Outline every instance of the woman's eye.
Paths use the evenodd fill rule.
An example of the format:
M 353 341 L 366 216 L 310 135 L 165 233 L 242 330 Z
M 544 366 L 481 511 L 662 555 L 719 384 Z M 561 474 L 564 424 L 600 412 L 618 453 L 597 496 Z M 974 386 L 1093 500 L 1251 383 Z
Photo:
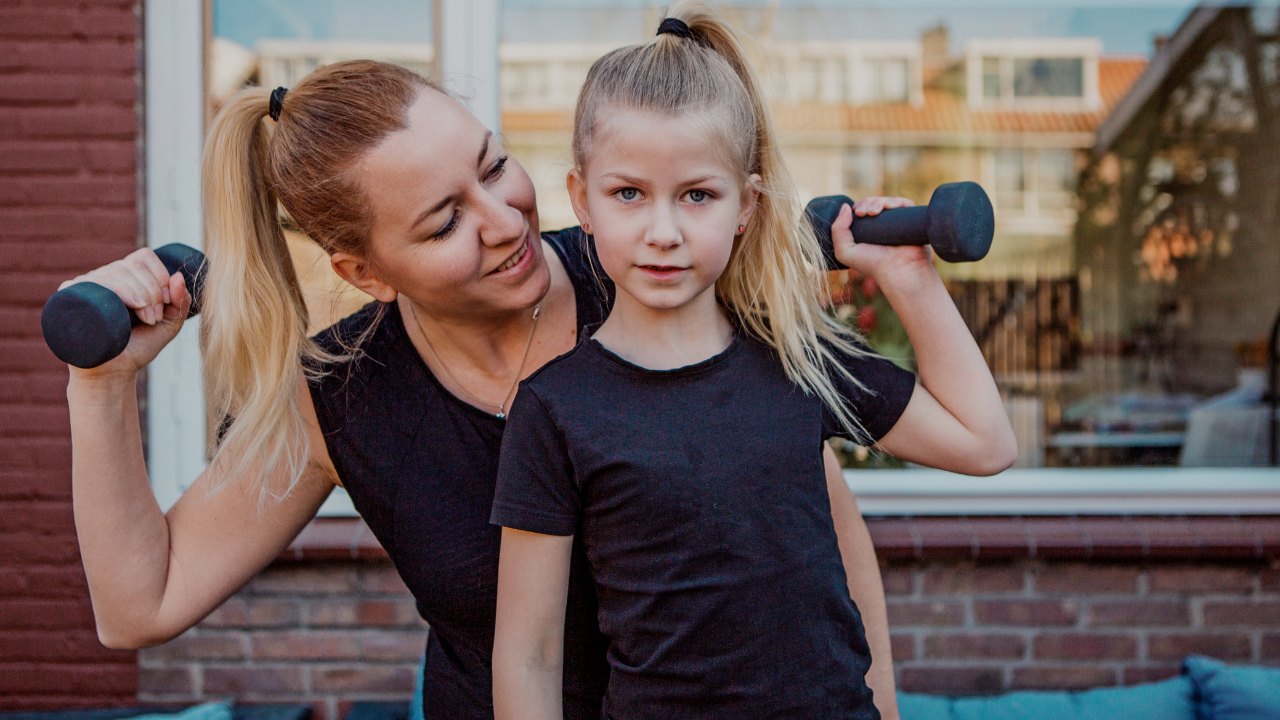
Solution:
M 621 199 L 628 202 L 636 200 L 639 195 L 639 191 L 634 188 L 623 188 L 617 192 L 617 196 Z
M 503 156 L 496 161 L 487 175 L 487 179 L 492 180 L 502 175 L 508 160 L 510 156 Z
M 442 240 L 447 238 L 457 229 L 459 218 L 459 212 L 455 209 L 445 225 L 429 237 L 429 239 L 436 240 Z
M 691 190 L 688 194 L 689 200 L 694 203 L 702 203 L 710 199 L 710 195 L 708 192 L 701 190 Z

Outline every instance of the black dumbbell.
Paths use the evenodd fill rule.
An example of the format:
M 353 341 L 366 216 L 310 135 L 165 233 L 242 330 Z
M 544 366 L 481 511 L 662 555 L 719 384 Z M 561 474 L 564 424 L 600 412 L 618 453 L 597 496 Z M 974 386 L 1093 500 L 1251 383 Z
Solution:
M 112 290 L 92 282 L 80 282 L 57 292 L 46 302 L 41 315 L 42 333 L 47 344 L 59 360 L 80 368 L 92 368 L 103 364 L 119 355 L 127 347 L 133 326 L 142 322 Z M 205 256 L 200 251 L 183 244 L 175 243 L 158 248 L 155 252 L 169 273 L 182 272 L 186 288 L 193 298 L 188 317 L 198 313 L 205 268 Z
M 948 262 L 971 262 L 983 259 L 989 251 L 994 232 L 994 216 L 992 204 L 982 187 L 972 182 L 958 182 L 941 185 L 934 191 L 928 206 L 888 209 L 875 216 L 853 217 L 852 232 L 856 242 L 891 246 L 914 245 L 931 245 L 939 257 Z M 814 199 L 807 206 L 806 213 L 820 242 L 829 269 L 844 269 L 844 265 L 836 261 L 830 229 L 844 204 L 853 205 L 853 201 L 845 196 L 827 196 Z

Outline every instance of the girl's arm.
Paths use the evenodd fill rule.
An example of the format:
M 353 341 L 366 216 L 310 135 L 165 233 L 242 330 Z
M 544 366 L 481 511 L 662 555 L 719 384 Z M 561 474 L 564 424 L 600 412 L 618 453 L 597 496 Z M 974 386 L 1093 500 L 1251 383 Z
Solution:
M 307 474 L 285 500 L 259 508 L 257 493 L 235 484 L 209 496 L 218 479 L 216 467 L 202 473 L 167 514 L 161 512 L 149 483 L 140 433 L 136 383 L 138 372 L 178 333 L 190 301 L 180 276 L 170 277 L 150 250 L 141 250 L 126 259 L 84 277 L 114 290 L 132 309 L 150 308 L 140 314 L 150 323 L 135 328 L 126 351 L 102 367 L 87 370 L 72 368 L 67 392 L 72 434 L 72 486 L 75 523 L 100 639 L 109 648 L 138 648 L 162 643 L 188 629 L 223 602 L 284 549 L 314 515 L 333 487 L 335 475 L 316 422 L 308 388 L 299 373 L 298 402 L 308 420 L 313 457 Z
M 495 720 L 562 720 L 564 629 L 573 536 L 554 536 L 503 528 L 502 533 L 497 596 L 497 610 L 492 664 Z
M 872 664 L 866 676 L 866 682 L 873 692 L 874 702 L 883 720 L 898 720 L 895 679 L 884 592 L 879 566 L 869 533 L 834 452 L 824 443 L 824 461 L 832 514 L 846 575 L 850 595 L 860 611 L 872 658 Z
M 1017 457 L 1016 441 L 995 382 L 980 351 L 931 262 L 927 248 L 910 246 L 889 247 L 855 243 L 850 230 L 854 210 L 845 206 L 833 226 L 834 253 L 842 263 L 876 279 L 907 332 L 917 358 L 920 382 L 900 420 L 879 442 L 885 450 L 902 459 L 969 475 L 992 475 L 1010 467 Z M 884 197 L 858 201 L 858 214 L 875 214 L 888 205 Z

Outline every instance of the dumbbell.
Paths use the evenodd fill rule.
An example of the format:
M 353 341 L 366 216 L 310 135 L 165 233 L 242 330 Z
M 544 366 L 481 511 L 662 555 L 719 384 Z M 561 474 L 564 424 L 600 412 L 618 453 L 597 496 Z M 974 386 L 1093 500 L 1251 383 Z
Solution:
M 112 290 L 93 282 L 80 282 L 58 291 L 46 302 L 41 315 L 42 333 L 47 344 L 58 359 L 79 368 L 92 368 L 103 364 L 119 355 L 127 347 L 133 326 L 143 323 Z M 198 314 L 205 269 L 205 257 L 203 253 L 184 244 L 174 243 L 155 249 L 156 254 L 170 274 L 182 272 L 186 288 L 192 299 L 188 317 Z
M 994 217 L 992 204 L 984 190 L 975 182 L 959 182 L 941 185 L 934 191 L 928 206 L 887 209 L 875 216 L 853 217 L 852 232 L 856 242 L 890 246 L 915 245 L 930 245 L 941 259 L 951 263 L 980 261 L 988 253 L 994 233 Z M 845 196 L 827 196 L 814 199 L 807 206 L 806 213 L 821 244 L 828 269 L 834 270 L 846 268 L 835 258 L 831 229 L 843 204 L 853 205 L 853 201 Z

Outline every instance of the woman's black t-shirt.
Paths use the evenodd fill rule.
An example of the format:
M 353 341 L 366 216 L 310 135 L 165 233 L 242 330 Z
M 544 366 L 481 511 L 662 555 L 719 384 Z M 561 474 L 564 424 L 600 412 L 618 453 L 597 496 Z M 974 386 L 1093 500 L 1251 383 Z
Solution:
M 850 437 L 822 403 L 790 382 L 774 350 L 740 332 L 725 352 L 698 364 L 669 371 L 652 371 L 629 363 L 589 339 L 526 379 L 515 399 L 503 444 L 493 514 L 494 524 L 545 534 L 570 535 L 585 545 L 600 602 L 600 627 L 611 638 L 605 717 L 618 720 L 784 718 L 822 720 L 878 718 L 864 677 L 871 660 L 859 612 L 850 598 L 832 518 L 823 463 L 823 440 L 835 435 Z M 843 358 L 844 365 L 871 393 L 837 377 L 836 384 L 871 437 L 877 440 L 895 425 L 913 393 L 915 376 L 878 357 Z
M 354 505 L 389 555 L 431 628 L 426 647 L 424 714 L 427 720 L 491 720 L 493 716 L 491 671 L 500 529 L 489 523 L 505 421 L 459 400 L 442 386 L 414 349 L 396 305 L 374 303 L 316 336 L 320 346 L 338 353 L 378 322 L 353 361 L 329 368 L 329 374 L 311 383 L 311 394 L 330 457 Z M 584 552 L 574 547 L 565 631 L 564 704 L 566 720 L 599 720 L 602 697 L 608 677 L 607 640 L 598 630 L 597 601 Z M 579 328 L 605 319 L 613 286 L 595 268 L 594 249 L 579 228 L 542 235 L 556 251 L 574 285 Z

